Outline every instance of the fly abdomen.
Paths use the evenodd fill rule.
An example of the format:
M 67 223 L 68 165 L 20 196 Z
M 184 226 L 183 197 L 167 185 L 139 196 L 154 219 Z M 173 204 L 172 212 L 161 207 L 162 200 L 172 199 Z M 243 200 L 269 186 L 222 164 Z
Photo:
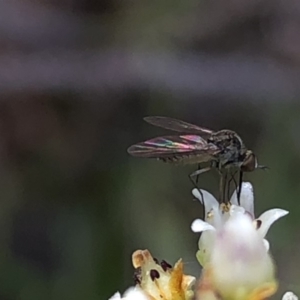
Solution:
M 158 160 L 168 163 L 178 164 L 182 163 L 183 160 L 185 160 L 185 158 L 181 156 L 171 156 L 173 157 L 169 156 L 171 157 L 162 157 L 158 158 Z
M 212 157 L 204 154 L 183 154 L 179 155 L 175 155 L 166 157 L 161 157 L 157 159 L 167 163 L 178 164 L 195 164 L 210 161 L 212 160 Z

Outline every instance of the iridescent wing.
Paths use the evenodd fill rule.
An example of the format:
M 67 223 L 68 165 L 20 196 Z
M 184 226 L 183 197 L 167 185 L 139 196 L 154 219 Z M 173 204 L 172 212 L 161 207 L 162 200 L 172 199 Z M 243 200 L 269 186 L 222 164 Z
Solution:
M 155 116 L 150 116 L 144 118 L 145 121 L 155 126 L 161 127 L 170 130 L 185 133 L 197 134 L 202 135 L 210 135 L 214 132 L 212 130 L 197 126 L 183 121 L 167 117 Z
M 213 144 L 208 144 L 202 137 L 195 135 L 182 135 L 180 136 L 167 136 L 154 138 L 131 146 L 127 150 L 132 156 L 152 158 L 156 158 L 171 157 L 172 155 L 185 154 L 189 154 L 202 155 L 208 156 L 212 158 L 220 151 L 218 147 Z

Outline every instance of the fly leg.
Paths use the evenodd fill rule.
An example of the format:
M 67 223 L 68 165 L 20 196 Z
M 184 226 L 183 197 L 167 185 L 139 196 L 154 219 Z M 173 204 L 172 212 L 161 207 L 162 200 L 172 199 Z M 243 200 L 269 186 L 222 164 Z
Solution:
M 198 178 L 200 174 L 204 173 L 211 170 L 212 167 L 210 166 L 211 167 L 202 168 L 204 169 L 199 169 L 195 171 L 189 175 L 191 178 L 196 176 Z
M 239 204 L 240 204 L 240 200 L 242 185 L 243 175 L 243 171 L 240 171 L 239 174 L 239 184 L 237 192 L 237 199 Z
M 229 185 L 227 185 L 227 181 L 228 171 L 226 168 L 224 175 L 223 188 L 222 186 L 223 190 L 223 194 L 222 196 L 223 198 L 223 202 L 227 203 L 229 201 L 229 197 L 227 200 L 226 197 L 226 185 L 228 190 L 229 190 Z
M 238 192 L 237 191 L 238 188 L 237 183 L 235 179 L 235 176 L 237 172 L 236 170 L 232 175 L 231 173 L 231 177 L 228 183 L 228 189 L 227 192 L 228 190 L 227 196 L 229 201 L 230 199 L 230 194 L 229 196 L 231 182 L 233 181 L 235 186 L 234 191 Z
M 222 198 L 223 198 L 223 193 L 224 179 L 224 175 L 222 171 L 222 169 L 220 165 L 216 163 L 215 166 L 220 176 L 219 187 L 219 199 L 220 203 L 223 203 L 224 202 Z
M 198 189 L 202 199 L 203 204 L 204 202 L 203 193 L 202 193 L 197 184 L 197 180 L 196 182 L 193 177 L 196 177 L 196 181 L 199 176 L 199 175 L 208 171 L 211 170 L 211 167 L 205 167 L 207 168 L 199 169 L 190 174 L 189 177 L 191 181 L 195 187 L 197 189 Z
M 196 176 L 196 180 L 195 181 L 197 185 L 199 181 L 199 176 L 201 174 L 199 174 L 197 175 Z M 198 164 L 198 170 L 197 170 L 198 172 L 201 168 L 200 164 Z
M 222 202 L 222 198 L 223 182 L 223 174 L 221 170 L 218 170 L 219 176 L 220 174 L 219 189 L 219 197 L 221 204 Z
M 227 177 L 228 173 L 226 169 L 222 171 L 223 170 L 218 169 L 219 174 L 220 176 L 219 191 L 219 195 L 220 203 L 226 203 L 226 193 Z

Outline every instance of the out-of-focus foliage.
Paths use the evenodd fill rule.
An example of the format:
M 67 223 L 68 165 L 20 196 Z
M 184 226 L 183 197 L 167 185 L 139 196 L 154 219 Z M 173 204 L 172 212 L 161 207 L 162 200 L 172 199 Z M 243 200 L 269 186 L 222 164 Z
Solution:
M 147 115 L 166 115 L 214 129 L 228 128 L 238 131 L 248 147 L 254 150 L 260 162 L 270 167 L 268 171 L 257 171 L 245 177 L 254 184 L 257 214 L 271 207 L 281 207 L 291 211 L 290 215 L 276 224 L 269 234 L 272 255 L 277 262 L 281 293 L 287 289 L 300 293 L 299 248 L 300 136 L 300 36 L 300 6 L 293 0 L 261 1 L 245 0 L 233 1 L 156 1 L 134 0 L 129 1 L 55 0 L 1 1 L 0 8 L 0 94 L 0 186 L 1 195 L 0 208 L 1 240 L 0 263 L 0 299 L 106 299 L 118 289 L 122 291 L 132 283 L 131 253 L 136 249 L 149 248 L 154 255 L 173 263 L 182 256 L 188 273 L 200 274 L 195 257 L 198 237 L 189 230 L 191 221 L 202 214 L 199 203 L 192 201 L 191 184 L 187 176 L 194 167 L 175 167 L 155 161 L 131 158 L 125 151 L 130 144 L 167 132 L 145 124 L 141 118 Z M 200 185 L 217 194 L 218 175 L 212 172 L 201 177 Z

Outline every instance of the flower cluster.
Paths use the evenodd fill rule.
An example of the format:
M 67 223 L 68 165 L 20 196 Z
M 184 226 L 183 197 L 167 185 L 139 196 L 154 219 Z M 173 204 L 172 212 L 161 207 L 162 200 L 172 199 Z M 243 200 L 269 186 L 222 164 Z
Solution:
M 195 282 L 195 277 L 183 274 L 183 263 L 180 259 L 173 267 L 163 259 L 160 263 L 155 257 L 154 259 L 148 250 L 136 250 L 132 256 L 132 262 L 135 269 L 134 277 L 136 284 L 136 288 L 131 288 L 125 293 L 123 298 L 119 295 L 121 294 L 117 293 L 109 300 L 125 299 L 132 300 L 154 300 L 158 299 L 165 300 L 185 300 L 192 299 L 194 294 L 192 289 Z
M 280 218 L 288 214 L 286 210 L 278 208 L 274 208 L 267 211 L 255 219 L 254 212 L 254 198 L 252 185 L 247 182 L 243 182 L 239 204 L 236 192 L 234 192 L 229 202 L 220 204 L 208 191 L 194 189 L 192 193 L 204 207 L 205 216 L 204 220 L 200 219 L 194 220 L 191 226 L 192 232 L 201 233 L 198 245 L 199 249 L 195 255 L 203 268 L 200 278 L 195 286 L 195 277 L 184 274 L 182 259 L 172 266 L 163 260 L 159 261 L 153 257 L 148 250 L 138 250 L 133 253 L 132 262 L 135 269 L 135 286 L 127 290 L 122 297 L 118 292 L 109 300 L 125 299 L 130 300 L 255 300 L 267 299 L 277 291 L 277 285 L 274 262 L 269 252 L 270 245 L 265 237 L 271 225 Z M 284 295 L 283 299 L 297 300 L 296 296 L 290 292 Z
M 197 257 L 201 265 L 204 266 L 209 259 L 213 248 L 216 235 L 217 232 L 222 229 L 228 220 L 237 218 L 234 217 L 241 216 L 248 217 L 252 222 L 254 227 L 264 243 L 266 250 L 269 250 L 269 244 L 265 237 L 271 225 L 280 218 L 288 214 L 288 211 L 278 208 L 271 209 L 263 213 L 256 219 L 254 215 L 254 197 L 252 184 L 248 182 L 244 182 L 242 185 L 242 189 L 240 197 L 240 205 L 238 204 L 236 191 L 233 194 L 229 203 L 225 204 L 225 203 L 220 204 L 210 193 L 204 190 L 201 190 L 202 196 L 196 188 L 192 192 L 195 198 L 196 198 L 204 205 L 205 215 L 205 220 L 197 219 L 192 223 L 191 228 L 193 232 L 202 232 L 201 238 L 199 240 L 199 250 L 197 253 Z M 239 224 L 236 219 L 236 229 L 239 230 Z

